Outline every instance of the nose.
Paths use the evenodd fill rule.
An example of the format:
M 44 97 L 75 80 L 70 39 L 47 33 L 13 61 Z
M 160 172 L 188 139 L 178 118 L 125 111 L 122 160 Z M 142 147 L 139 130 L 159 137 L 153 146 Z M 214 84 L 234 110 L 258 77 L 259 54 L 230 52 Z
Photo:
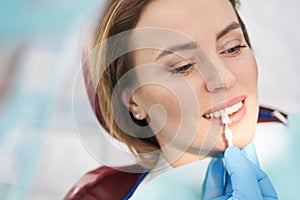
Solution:
M 206 72 L 202 73 L 206 84 L 206 88 L 208 92 L 215 92 L 227 90 L 231 88 L 236 82 L 236 77 L 224 62 L 219 58 L 210 58 L 204 66 L 205 70 L 204 71 Z

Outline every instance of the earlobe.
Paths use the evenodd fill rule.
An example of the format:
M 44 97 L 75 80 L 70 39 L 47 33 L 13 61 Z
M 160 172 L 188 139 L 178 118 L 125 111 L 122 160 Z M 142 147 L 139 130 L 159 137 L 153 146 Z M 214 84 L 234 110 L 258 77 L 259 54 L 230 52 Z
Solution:
M 123 103 L 128 109 L 137 120 L 141 120 L 145 119 L 147 114 L 144 112 L 137 102 L 136 98 L 134 98 L 134 94 L 127 90 L 125 90 L 122 95 L 122 101 Z
M 141 117 L 141 113 L 137 113 L 133 116 L 135 116 L 135 118 L 139 120 Z

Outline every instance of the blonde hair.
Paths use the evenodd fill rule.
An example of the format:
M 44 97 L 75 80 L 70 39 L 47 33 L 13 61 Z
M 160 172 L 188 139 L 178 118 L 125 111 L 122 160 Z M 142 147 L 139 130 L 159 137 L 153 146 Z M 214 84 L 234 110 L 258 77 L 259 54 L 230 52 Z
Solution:
M 158 152 L 160 148 L 155 136 L 147 138 L 139 138 L 125 132 L 119 128 L 114 118 L 113 111 L 111 107 L 113 90 L 117 83 L 124 73 L 131 69 L 129 68 L 133 65 L 131 52 L 118 57 L 112 63 L 108 63 L 109 55 L 109 51 L 112 50 L 109 44 L 102 44 L 111 37 L 128 30 L 134 29 L 144 8 L 149 2 L 151 0 L 114 0 L 109 2 L 102 18 L 95 33 L 90 51 L 93 52 L 88 64 L 89 66 L 91 75 L 95 81 L 97 95 L 99 102 L 99 107 L 101 115 L 104 121 L 102 124 L 109 132 L 113 137 L 126 144 L 132 153 L 137 156 L 139 162 L 142 166 L 150 168 L 156 163 L 156 156 L 145 157 L 142 153 Z M 246 40 L 250 45 L 247 32 L 245 27 L 236 10 L 236 0 L 229 0 L 231 3 L 237 15 Z M 145 121 L 134 121 L 139 124 L 144 131 L 147 124 Z M 120 108 L 129 112 L 128 108 L 120 101 Z M 100 79 L 96 79 L 101 72 L 102 74 Z M 142 131 L 140 130 L 133 130 L 137 132 Z M 147 131 L 151 131 L 149 127 Z M 132 120 L 136 120 L 133 117 Z

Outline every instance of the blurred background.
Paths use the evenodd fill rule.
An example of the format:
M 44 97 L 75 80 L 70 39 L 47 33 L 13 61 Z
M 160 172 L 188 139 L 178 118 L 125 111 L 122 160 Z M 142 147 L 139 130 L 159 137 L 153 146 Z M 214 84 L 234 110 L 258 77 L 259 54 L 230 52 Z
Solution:
M 36 1 L 22 0 L 12 0 L 1 3 L 0 12 L 0 177 L 0 199 L 10 200 L 17 199 L 62 199 L 66 193 L 84 173 L 101 165 L 85 147 L 78 136 L 73 118 L 72 97 L 75 82 L 83 87 L 83 81 L 76 82 L 80 63 L 80 47 L 95 20 L 100 14 L 104 4 L 104 0 L 50 0 Z M 242 0 L 240 12 L 248 28 L 253 47 L 259 66 L 259 83 L 260 103 L 290 113 L 300 112 L 300 92 L 299 88 L 300 63 L 297 58 L 300 52 L 300 28 L 296 22 L 300 15 L 298 11 L 300 7 L 299 1 L 295 0 L 282 1 L 278 0 Z M 90 134 L 99 130 L 90 120 L 91 110 L 86 100 L 84 89 L 76 93 L 76 104 L 81 116 L 75 121 L 83 133 Z M 106 148 L 103 143 L 99 150 Z

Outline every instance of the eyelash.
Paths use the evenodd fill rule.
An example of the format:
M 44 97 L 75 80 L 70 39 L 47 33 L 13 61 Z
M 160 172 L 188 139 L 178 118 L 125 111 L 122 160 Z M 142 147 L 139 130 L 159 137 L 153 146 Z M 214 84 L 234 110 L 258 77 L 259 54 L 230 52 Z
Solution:
M 188 64 L 181 66 L 177 68 L 171 70 L 171 73 L 176 75 L 179 74 L 188 74 L 193 68 L 195 64 L 196 63 L 188 63 Z
M 181 66 L 177 68 L 171 70 L 171 73 L 176 75 L 179 74 L 184 74 L 189 73 L 192 69 L 194 67 L 195 63 L 188 63 L 188 64 Z M 242 48 L 246 48 L 248 46 L 246 45 L 237 45 L 237 46 L 230 48 L 219 53 L 222 54 L 229 54 L 230 56 L 234 56 L 239 54 Z
M 246 48 L 248 46 L 246 45 L 237 45 L 237 46 L 230 48 L 219 53 L 222 54 L 229 54 L 230 56 L 234 56 L 240 53 L 240 51 L 242 48 Z

